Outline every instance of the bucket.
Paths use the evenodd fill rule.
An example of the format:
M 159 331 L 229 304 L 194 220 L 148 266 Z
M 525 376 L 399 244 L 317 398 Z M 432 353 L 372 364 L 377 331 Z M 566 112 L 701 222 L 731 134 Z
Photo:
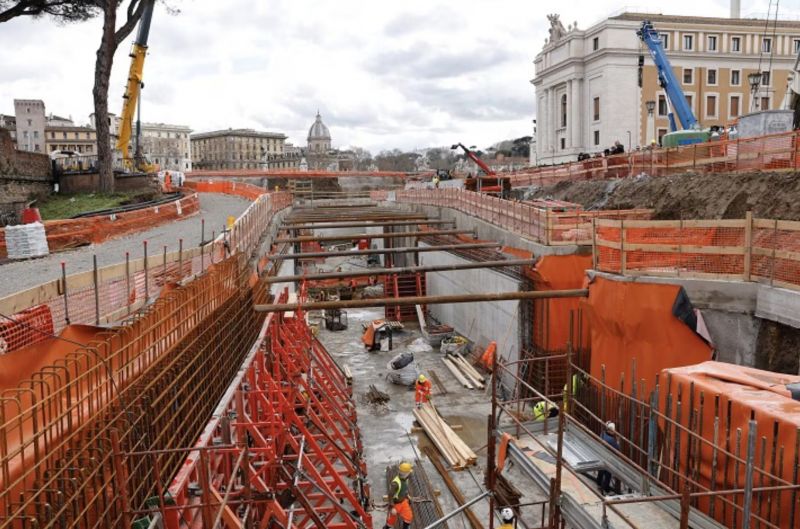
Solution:
M 28 224 L 36 222 L 42 222 L 41 216 L 38 208 L 25 208 L 22 212 L 21 219 L 23 224 Z

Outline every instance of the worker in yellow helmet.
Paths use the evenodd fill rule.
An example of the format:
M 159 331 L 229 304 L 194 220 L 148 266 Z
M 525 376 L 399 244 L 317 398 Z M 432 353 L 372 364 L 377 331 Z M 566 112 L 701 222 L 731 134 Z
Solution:
M 391 504 L 389 510 L 384 529 L 389 529 L 394 527 L 398 517 L 402 520 L 402 529 L 409 529 L 413 520 L 413 514 L 410 503 L 408 478 L 413 470 L 412 464 L 403 461 L 398 468 L 398 475 L 392 480 L 389 495 Z
M 430 381 L 422 374 L 420 374 L 415 384 L 415 399 L 416 407 L 419 408 L 425 403 L 430 402 L 432 387 Z
M 555 417 L 558 415 L 558 407 L 548 401 L 544 400 L 541 400 L 533 406 L 533 421 L 543 421 L 548 418 Z

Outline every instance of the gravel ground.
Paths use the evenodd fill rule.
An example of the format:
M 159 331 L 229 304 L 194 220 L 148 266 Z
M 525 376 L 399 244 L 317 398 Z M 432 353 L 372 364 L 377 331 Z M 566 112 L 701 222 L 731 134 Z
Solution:
M 199 213 L 187 219 L 162 225 L 152 229 L 109 240 L 103 243 L 57 253 L 38 259 L 8 262 L 0 266 L 0 297 L 24 290 L 61 276 L 60 262 L 66 262 L 67 275 L 92 269 L 93 255 L 98 256 L 98 265 L 102 267 L 124 261 L 126 251 L 130 252 L 132 260 L 143 256 L 143 241 L 148 241 L 148 251 L 150 255 L 163 253 L 163 245 L 168 245 L 168 251 L 178 251 L 178 240 L 183 237 L 185 249 L 198 245 L 201 238 L 201 220 L 205 218 L 206 237 L 210 238 L 212 229 L 218 233 L 223 229 L 228 215 L 238 216 L 250 205 L 249 201 L 231 195 L 203 193 L 199 195 L 201 208 Z

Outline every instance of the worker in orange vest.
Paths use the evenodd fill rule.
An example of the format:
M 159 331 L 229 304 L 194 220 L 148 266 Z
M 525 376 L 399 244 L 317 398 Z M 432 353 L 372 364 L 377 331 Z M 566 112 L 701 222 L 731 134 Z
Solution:
M 416 407 L 419 408 L 425 403 L 430 402 L 431 398 L 431 393 L 432 387 L 430 381 L 422 374 L 420 374 L 415 384 L 415 399 Z
M 413 469 L 412 465 L 407 462 L 402 462 L 398 468 L 398 475 L 392 480 L 389 495 L 391 504 L 384 528 L 389 529 L 395 527 L 398 515 L 402 521 L 402 529 L 409 529 L 413 520 L 413 513 L 411 508 L 409 491 L 408 478 Z

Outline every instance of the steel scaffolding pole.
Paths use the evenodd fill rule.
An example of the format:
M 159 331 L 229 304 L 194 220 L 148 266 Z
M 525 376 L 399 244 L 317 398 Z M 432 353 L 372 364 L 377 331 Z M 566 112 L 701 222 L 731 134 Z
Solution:
M 270 255 L 268 259 L 272 261 L 291 260 L 296 260 L 333 257 L 342 256 L 354 256 L 394 254 L 424 252 L 447 251 L 486 248 L 499 248 L 502 246 L 497 243 L 466 243 L 462 244 L 416 247 L 408 247 L 344 251 L 299 253 L 295 254 Z
M 290 229 L 317 229 L 340 228 L 371 227 L 383 227 L 406 226 L 455 224 L 455 221 L 449 221 L 437 219 L 421 219 L 423 220 L 400 221 L 378 221 L 372 222 L 368 221 L 358 222 L 338 222 L 325 220 L 313 223 L 301 224 L 282 224 L 283 227 Z
M 423 231 L 419 231 L 388 233 L 381 233 L 371 234 L 367 233 L 357 234 L 328 235 L 320 236 L 315 235 L 294 237 L 276 238 L 273 243 L 321 242 L 326 241 L 355 240 L 364 239 L 384 239 L 401 238 L 430 236 L 453 235 L 474 234 L 474 230 L 467 230 L 451 229 L 453 230 Z M 296 228 L 292 227 L 290 229 L 294 230 Z

